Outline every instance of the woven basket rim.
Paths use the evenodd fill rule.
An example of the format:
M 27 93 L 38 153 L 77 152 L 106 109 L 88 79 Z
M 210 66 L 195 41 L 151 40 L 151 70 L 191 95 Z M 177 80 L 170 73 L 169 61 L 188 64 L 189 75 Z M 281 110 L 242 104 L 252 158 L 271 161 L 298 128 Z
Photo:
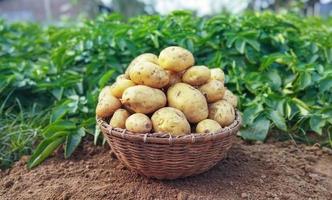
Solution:
M 130 141 L 149 143 L 164 144 L 187 143 L 202 143 L 210 141 L 224 138 L 229 135 L 237 133 L 242 123 L 241 113 L 236 109 L 236 116 L 234 122 L 228 126 L 224 127 L 219 131 L 215 133 L 193 133 L 181 136 L 173 136 L 167 133 L 134 133 L 129 131 L 125 129 L 118 128 L 114 128 L 107 123 L 103 118 L 96 117 L 96 121 L 103 133 L 108 133 L 108 134 L 118 138 L 126 139 Z

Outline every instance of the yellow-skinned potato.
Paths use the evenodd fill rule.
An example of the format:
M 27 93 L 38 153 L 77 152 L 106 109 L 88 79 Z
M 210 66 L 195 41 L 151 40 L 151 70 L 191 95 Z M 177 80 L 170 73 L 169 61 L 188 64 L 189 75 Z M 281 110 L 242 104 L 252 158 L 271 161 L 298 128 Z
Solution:
M 211 119 L 207 119 L 203 120 L 197 124 L 196 128 L 196 132 L 199 133 L 215 133 L 221 130 L 222 128 L 220 124 L 218 122 Z
M 105 86 L 100 92 L 98 97 L 98 101 L 100 101 L 103 97 L 107 95 L 111 95 L 112 94 L 111 90 L 111 86 Z
M 230 125 L 235 119 L 235 112 L 234 108 L 231 104 L 224 100 L 220 100 L 216 102 L 209 105 L 209 119 L 212 119 L 216 121 L 223 127 Z
M 131 62 L 127 68 L 125 72 L 126 77 L 128 78 L 130 73 L 131 68 L 136 64 L 141 61 L 145 61 L 150 62 L 156 64 L 158 64 L 158 57 L 155 55 L 151 53 L 146 53 L 142 54 L 138 56 L 133 60 Z
M 129 75 L 130 75 L 130 79 L 137 84 L 147 85 L 148 86 L 156 88 L 161 88 L 165 86 L 169 83 L 169 74 L 158 65 L 150 62 L 141 61 L 143 62 L 139 62 L 133 66 L 131 68 Z
M 125 124 L 126 129 L 132 132 L 137 133 L 147 133 L 151 131 L 152 127 L 152 123 L 148 116 L 144 115 L 146 114 L 139 113 L 135 113 L 135 114 L 129 116 L 126 121 Z
M 191 85 L 196 86 L 201 85 L 205 83 L 210 79 L 211 75 L 209 68 L 205 66 L 194 66 L 192 67 L 191 67 L 184 73 L 182 77 L 182 81 Z
M 96 108 L 96 115 L 100 117 L 108 117 L 113 115 L 114 111 L 121 107 L 121 102 L 117 98 L 110 94 L 106 95 L 104 95 L 99 101 Z
M 110 125 L 113 127 L 117 128 L 121 128 L 124 129 L 125 127 L 125 122 L 126 120 L 129 116 L 130 115 L 128 111 L 124 109 L 117 109 L 114 113 L 110 121 Z
M 125 90 L 130 87 L 134 86 L 136 84 L 132 81 L 127 79 L 121 79 L 112 84 L 111 89 L 112 95 L 118 98 L 121 98 L 124 91 Z
M 129 78 L 130 77 L 124 74 L 119 75 L 116 79 L 116 81 L 123 80 L 123 79 L 127 79 L 128 81 Z
M 221 81 L 215 80 L 210 80 L 209 82 L 199 87 L 199 89 L 204 96 L 205 96 L 208 103 L 210 103 L 223 99 L 225 92 L 226 88 L 225 88 L 223 83 Z
M 176 84 L 170 87 L 167 92 L 167 98 L 169 106 L 176 108 L 182 111 L 185 115 L 188 121 L 192 123 L 195 123 L 207 118 L 208 114 L 208 108 L 206 100 L 202 93 L 200 91 L 186 83 L 176 83 Z
M 142 113 L 146 114 L 151 113 L 162 107 L 166 106 L 166 96 L 161 90 L 142 85 L 135 85 L 137 86 L 130 87 L 124 91 L 123 95 L 121 100 L 123 105 L 130 110 L 134 111 L 135 112 Z
M 158 60 L 159 65 L 164 69 L 173 71 L 178 72 L 182 71 L 194 65 L 195 62 L 193 54 L 189 51 L 181 47 L 175 46 L 171 46 L 162 50 L 159 55 Z
M 210 69 L 211 75 L 210 79 L 213 80 L 218 80 L 222 82 L 223 83 L 224 83 L 225 75 L 223 71 L 224 70 L 222 70 L 219 68 L 212 68 L 214 69 Z
M 175 108 L 169 107 L 165 107 L 158 110 L 153 114 L 151 118 L 153 126 L 154 131 L 157 132 L 168 133 L 174 136 L 178 136 L 188 134 L 190 133 L 191 129 L 190 125 L 185 116 L 181 111 Z
M 235 95 L 229 90 L 227 88 L 223 97 L 224 100 L 228 102 L 234 107 L 236 108 L 238 103 L 238 99 L 236 95 Z

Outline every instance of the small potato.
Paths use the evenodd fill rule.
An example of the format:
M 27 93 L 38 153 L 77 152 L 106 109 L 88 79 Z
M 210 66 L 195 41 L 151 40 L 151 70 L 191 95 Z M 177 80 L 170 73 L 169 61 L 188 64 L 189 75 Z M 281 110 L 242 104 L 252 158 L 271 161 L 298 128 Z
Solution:
M 170 135 L 177 136 L 184 135 L 190 133 L 191 129 L 190 125 L 185 116 L 181 111 L 175 108 L 169 107 L 165 107 L 158 110 L 153 114 L 151 118 L 153 126 L 154 131 L 158 132 L 167 133 L 172 134 Z
M 125 122 L 126 120 L 129 116 L 130 115 L 128 111 L 124 109 L 119 109 L 115 111 L 110 121 L 110 125 L 113 127 L 117 128 L 121 128 L 124 129 L 125 127 Z
M 211 103 L 222 99 L 224 95 L 226 89 L 225 89 L 224 85 L 221 81 L 215 80 L 210 80 L 209 82 L 199 87 L 199 89 L 201 92 L 206 98 L 208 103 Z
M 165 69 L 173 71 L 178 72 L 182 71 L 194 65 L 195 62 L 193 54 L 189 51 L 181 47 L 175 46 L 171 46 L 162 50 L 159 55 L 158 61 L 160 66 Z
M 121 79 L 112 84 L 111 89 L 112 95 L 118 98 L 121 98 L 124 91 L 125 90 L 130 87 L 134 86 L 136 84 L 132 81 L 127 79 Z
M 230 90 L 226 89 L 225 93 L 223 97 L 224 100 L 228 102 L 235 108 L 237 107 L 238 101 L 238 100 L 237 96 L 233 94 Z
M 196 128 L 196 132 L 199 133 L 214 133 L 220 131 L 222 128 L 219 123 L 213 120 L 209 119 L 204 119 L 206 120 L 203 120 L 197 124 Z
M 209 105 L 209 119 L 212 119 L 216 121 L 223 127 L 230 125 L 235 119 L 235 111 L 232 105 L 226 101 L 224 100 L 220 100 L 216 102 Z
M 121 100 L 123 105 L 130 110 L 134 111 L 135 112 L 142 113 L 146 114 L 151 113 L 162 107 L 166 106 L 166 96 L 161 90 L 142 85 L 135 85 L 137 86 L 130 87 L 124 91 L 123 95 Z
M 104 95 L 99 101 L 96 108 L 96 115 L 100 117 L 108 117 L 113 115 L 114 111 L 121 107 L 121 103 L 117 98 L 110 94 L 106 95 Z
M 224 83 L 225 75 L 223 71 L 219 68 L 212 68 L 214 69 L 210 69 L 211 75 L 210 79 L 213 80 L 218 80 L 222 82 L 223 83 Z
M 202 93 L 200 91 L 186 83 L 176 83 L 176 84 L 170 87 L 167 92 L 167 97 L 169 106 L 176 108 L 182 111 L 185 115 L 188 121 L 192 123 L 195 123 L 207 118 L 208 114 L 208 108 L 206 100 Z
M 131 67 L 137 64 L 138 62 L 143 61 L 152 62 L 150 63 L 158 64 L 158 57 L 155 55 L 151 53 L 146 53 L 142 54 L 138 56 L 133 60 L 132 61 L 127 68 L 125 72 L 126 77 L 128 78 L 130 73 Z
M 143 62 L 139 62 L 133 66 L 131 68 L 129 75 L 130 75 L 130 79 L 137 84 L 147 85 L 148 86 L 156 88 L 161 88 L 165 86 L 169 83 L 169 74 L 159 66 L 153 63 L 149 62 L 141 61 Z
M 116 81 L 123 80 L 124 79 L 128 80 L 130 77 L 124 74 L 119 75 L 116 79 Z
M 194 66 L 192 67 L 191 67 L 184 73 L 182 78 L 183 82 L 187 83 L 193 86 L 196 86 L 201 85 L 207 82 L 210 78 L 211 74 L 209 68 L 208 68 L 205 66 Z
M 137 133 L 148 133 L 151 131 L 152 127 L 152 123 L 148 116 L 145 115 L 141 113 L 136 113 L 134 114 L 129 116 L 126 121 L 125 124 L 126 129 L 132 132 Z
M 98 97 L 98 101 L 100 101 L 103 97 L 107 95 L 111 95 L 112 94 L 111 90 L 111 86 L 105 86 L 100 92 Z

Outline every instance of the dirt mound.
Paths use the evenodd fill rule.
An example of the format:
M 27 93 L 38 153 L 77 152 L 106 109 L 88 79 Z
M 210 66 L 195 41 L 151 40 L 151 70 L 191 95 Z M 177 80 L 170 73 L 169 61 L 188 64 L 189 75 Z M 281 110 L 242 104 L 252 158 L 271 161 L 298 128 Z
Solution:
M 64 160 L 60 152 L 40 166 L 32 170 L 27 170 L 25 164 L 26 158 L 21 159 L 12 169 L 0 173 L 0 199 L 135 199 L 247 199 L 318 199 L 322 200 L 332 199 L 332 158 L 331 153 L 327 148 L 323 151 L 315 147 L 296 146 L 289 143 L 275 143 L 250 145 L 238 140 L 225 159 L 208 172 L 194 177 L 170 181 L 163 181 L 144 178 L 131 172 L 120 164 L 118 160 L 111 156 L 109 149 L 93 146 L 89 141 L 85 143 L 70 160 Z

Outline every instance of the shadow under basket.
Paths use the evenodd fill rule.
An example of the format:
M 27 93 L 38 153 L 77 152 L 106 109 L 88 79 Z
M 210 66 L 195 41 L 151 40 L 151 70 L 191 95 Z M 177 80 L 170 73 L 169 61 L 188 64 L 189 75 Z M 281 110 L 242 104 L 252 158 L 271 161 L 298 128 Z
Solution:
M 173 179 L 186 177 L 203 173 L 211 168 L 224 158 L 227 152 L 233 144 L 233 141 L 241 125 L 241 116 L 237 110 L 235 121 L 230 125 L 223 128 L 220 132 L 203 134 L 193 133 L 188 135 L 175 137 L 164 133 L 151 133 L 141 134 L 133 133 L 127 130 L 118 128 L 113 128 L 103 119 L 97 117 L 97 122 L 104 136 L 117 157 L 127 168 L 145 176 L 160 179 Z

